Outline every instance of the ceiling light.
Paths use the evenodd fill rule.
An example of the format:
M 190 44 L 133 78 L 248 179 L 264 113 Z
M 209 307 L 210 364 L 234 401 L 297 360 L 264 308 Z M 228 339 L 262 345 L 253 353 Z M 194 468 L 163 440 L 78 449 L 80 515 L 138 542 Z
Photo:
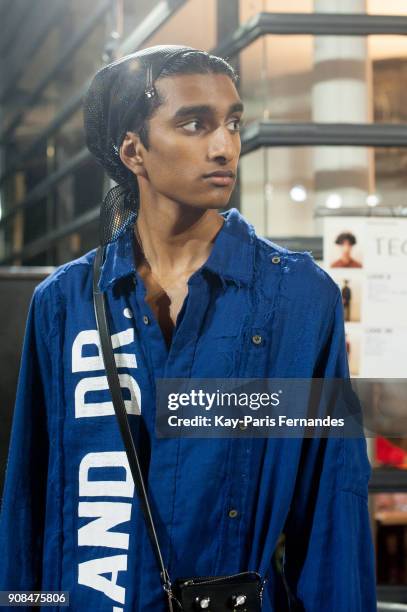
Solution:
M 294 185 L 290 191 L 290 196 L 293 201 L 298 202 L 304 202 L 307 198 L 307 192 L 304 186 L 302 185 Z
M 381 201 L 381 197 L 378 195 L 374 193 L 373 194 L 369 194 L 366 198 L 366 204 L 371 207 L 374 207 L 378 205 Z
M 326 202 L 326 207 L 332 209 L 336 209 L 341 207 L 342 205 L 342 198 L 339 194 L 335 193 L 332 193 L 327 197 Z

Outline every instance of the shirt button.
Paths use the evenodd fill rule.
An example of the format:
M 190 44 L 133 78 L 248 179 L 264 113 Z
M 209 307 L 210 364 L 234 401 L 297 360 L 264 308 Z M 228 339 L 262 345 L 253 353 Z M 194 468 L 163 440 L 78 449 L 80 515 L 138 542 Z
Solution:
M 150 321 L 149 320 L 148 316 L 144 315 L 143 317 L 143 321 L 145 325 L 148 325 Z
M 130 308 L 125 308 L 123 311 L 123 315 L 127 318 L 131 318 L 133 317 L 132 310 L 131 312 Z
M 276 256 L 275 255 L 272 259 L 272 263 L 275 264 L 281 263 L 279 262 L 281 261 L 280 257 Z
M 252 336 L 252 342 L 257 345 L 261 344 L 262 340 L 262 337 L 259 335 L 256 335 Z
M 238 514 L 238 511 L 235 509 L 231 509 L 228 514 L 229 517 L 232 518 L 236 518 Z

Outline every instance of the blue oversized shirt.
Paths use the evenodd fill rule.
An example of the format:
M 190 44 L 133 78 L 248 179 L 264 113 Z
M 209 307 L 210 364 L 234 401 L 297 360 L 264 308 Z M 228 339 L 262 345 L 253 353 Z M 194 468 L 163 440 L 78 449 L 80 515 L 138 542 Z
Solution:
M 107 294 L 110 330 L 127 410 L 136 443 L 142 448 L 143 469 L 148 476 L 149 494 L 163 554 L 171 576 L 224 575 L 252 569 L 269 576 L 264 593 L 263 612 L 281 612 L 286 609 L 272 559 L 280 533 L 285 532 L 284 576 L 291 593 L 291 609 L 313 612 L 372 612 L 376 609 L 373 553 L 367 503 L 367 485 L 370 474 L 365 439 L 314 439 L 286 438 L 160 439 L 155 436 L 155 378 L 176 377 L 207 378 L 348 377 L 341 296 L 338 287 L 307 253 L 291 252 L 257 236 L 253 228 L 235 208 L 223 214 L 225 220 L 206 263 L 189 278 L 187 297 L 179 314 L 169 351 L 159 326 L 145 300 L 145 287 L 135 268 L 132 226 L 108 247 L 99 285 Z M 147 536 L 109 393 L 97 333 L 92 294 L 92 269 L 95 250 L 60 267 L 35 289 L 27 321 L 0 522 L 0 590 L 69 590 L 72 611 L 150 611 L 164 612 L 166 607 L 155 559 Z M 140 403 L 142 419 L 134 414 L 134 396 Z

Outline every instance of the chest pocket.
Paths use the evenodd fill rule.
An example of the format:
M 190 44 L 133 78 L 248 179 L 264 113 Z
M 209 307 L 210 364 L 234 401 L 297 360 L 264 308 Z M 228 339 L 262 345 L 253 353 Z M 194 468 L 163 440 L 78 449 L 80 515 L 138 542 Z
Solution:
M 248 301 L 247 292 L 231 283 L 225 288 L 218 287 L 214 292 L 213 297 L 209 306 L 196 347 L 195 357 L 191 376 L 205 378 L 227 378 L 236 377 L 238 373 L 241 359 L 244 327 L 248 319 Z

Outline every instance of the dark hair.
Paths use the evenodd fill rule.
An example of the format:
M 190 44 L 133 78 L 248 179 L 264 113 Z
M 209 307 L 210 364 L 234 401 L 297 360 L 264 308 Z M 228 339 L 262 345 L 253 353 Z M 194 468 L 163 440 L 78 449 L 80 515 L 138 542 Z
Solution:
M 356 244 L 356 238 L 353 233 L 349 232 L 344 232 L 339 234 L 335 241 L 335 244 L 342 245 L 345 241 L 349 242 L 352 246 Z

